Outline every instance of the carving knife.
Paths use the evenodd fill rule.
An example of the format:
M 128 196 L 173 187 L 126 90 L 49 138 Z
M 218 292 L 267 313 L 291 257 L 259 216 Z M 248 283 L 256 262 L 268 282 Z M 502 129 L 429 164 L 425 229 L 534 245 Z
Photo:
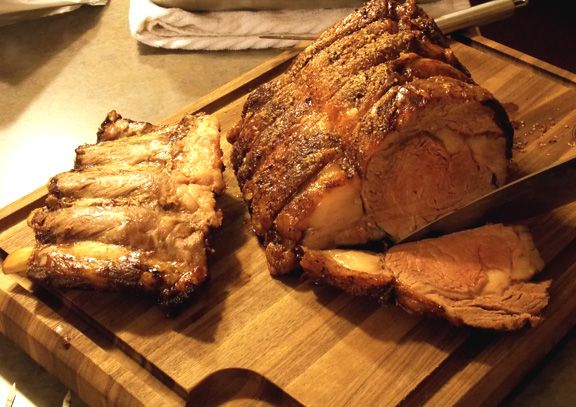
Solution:
M 435 18 L 435 22 L 444 34 L 449 34 L 454 32 L 472 27 L 479 26 L 511 17 L 514 13 L 515 9 L 528 5 L 528 0 L 495 0 L 451 13 Z M 318 39 L 318 35 L 312 35 L 275 34 L 271 35 L 260 36 L 264 39 L 296 40 L 303 41 Z
M 552 165 L 510 183 L 448 214 L 419 229 L 402 239 L 398 243 L 420 240 L 424 238 L 447 234 L 474 227 L 487 223 L 511 223 L 522 220 L 576 201 L 576 156 Z

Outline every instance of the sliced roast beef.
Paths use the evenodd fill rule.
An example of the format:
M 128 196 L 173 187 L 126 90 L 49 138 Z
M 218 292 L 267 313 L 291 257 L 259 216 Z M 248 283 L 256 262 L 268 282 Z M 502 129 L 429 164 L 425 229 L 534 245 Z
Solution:
M 538 314 L 547 303 L 549 282 L 535 283 L 526 282 L 543 269 L 544 263 L 536 249 L 529 233 L 520 226 L 489 225 L 485 227 L 424 241 L 395 246 L 386 253 L 385 268 L 396 277 L 396 299 L 398 304 L 415 313 L 438 315 L 458 325 L 465 324 L 477 327 L 503 330 L 516 329 L 528 322 L 533 324 L 538 321 Z
M 326 249 L 346 245 L 356 245 L 385 238 L 396 241 L 428 222 L 505 183 L 512 142 L 512 128 L 503 108 L 490 92 L 476 84 L 445 43 L 442 34 L 432 20 L 410 0 L 400 3 L 390 0 L 373 0 L 327 31 L 297 57 L 286 72 L 253 92 L 245 104 L 241 119 L 229 132 L 228 139 L 233 145 L 231 161 L 245 199 L 250 209 L 254 231 L 262 238 L 271 272 L 275 274 L 287 273 L 299 266 L 295 248 L 301 245 L 313 249 Z
M 306 250 L 301 263 L 306 273 L 311 279 L 331 285 L 353 294 L 375 296 L 383 301 L 393 297 L 398 304 L 409 312 L 443 318 L 456 325 L 466 325 L 478 328 L 500 330 L 516 330 L 527 324 L 537 324 L 540 313 L 548 301 L 548 281 L 535 283 L 528 281 L 543 268 L 543 262 L 528 231 L 520 226 L 507 226 L 496 224 L 457 233 L 434 239 L 394 246 L 384 255 L 342 250 Z

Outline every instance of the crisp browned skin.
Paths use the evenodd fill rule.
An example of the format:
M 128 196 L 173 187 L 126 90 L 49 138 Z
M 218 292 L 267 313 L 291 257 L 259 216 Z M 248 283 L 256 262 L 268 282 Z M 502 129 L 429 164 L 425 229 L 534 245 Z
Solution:
M 516 330 L 527 324 L 537 324 L 542 309 L 548 304 L 548 281 L 536 283 L 527 282 L 543 268 L 543 262 L 527 230 L 523 227 L 498 224 L 461 232 L 435 239 L 395 246 L 384 255 L 342 250 L 306 250 L 301 263 L 306 275 L 316 281 L 320 281 L 356 295 L 375 296 L 381 300 L 395 297 L 396 303 L 411 313 L 443 318 L 455 325 L 465 325 L 477 328 L 499 330 Z
M 161 126 L 124 119 L 112 111 L 99 129 L 97 144 L 79 146 L 74 170 L 56 175 L 49 182 L 46 206 L 30 214 L 28 221 L 35 231 L 37 243 L 28 262 L 28 277 L 59 287 L 89 288 L 99 290 L 119 290 L 132 289 L 147 292 L 157 297 L 161 306 L 169 313 L 175 312 L 207 278 L 206 241 L 210 229 L 221 225 L 222 214 L 215 209 L 215 195 L 224 191 L 218 123 L 212 117 L 204 115 L 188 116 L 175 125 Z
M 169 133 L 172 129 L 168 126 L 161 128 L 150 123 L 135 121 L 121 117 L 116 111 L 111 111 L 103 122 L 97 132 L 97 142 L 114 140 L 127 137 L 140 136 L 149 133 L 160 135 L 164 133 Z
M 502 107 L 489 92 L 476 84 L 448 47 L 434 22 L 409 0 L 403 4 L 385 0 L 370 2 L 330 29 L 298 56 L 284 74 L 254 91 L 245 104 L 241 120 L 227 135 L 233 147 L 231 160 L 245 199 L 250 208 L 254 230 L 263 239 L 271 273 L 278 274 L 290 272 L 298 263 L 294 249 L 300 245 L 315 249 L 333 248 L 339 245 L 355 245 L 385 238 L 399 240 L 418 227 L 504 183 L 512 139 L 512 127 Z
M 307 276 L 314 281 L 330 285 L 354 295 L 374 297 L 383 302 L 387 301 L 391 298 L 394 276 L 384 270 L 384 255 L 380 254 L 360 251 L 335 249 L 331 250 L 316 250 L 304 249 L 301 265 Z

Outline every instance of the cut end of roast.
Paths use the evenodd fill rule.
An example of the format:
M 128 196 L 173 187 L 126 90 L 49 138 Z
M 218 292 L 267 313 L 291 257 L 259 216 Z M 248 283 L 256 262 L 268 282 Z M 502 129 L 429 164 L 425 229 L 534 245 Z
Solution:
M 309 279 L 330 285 L 354 295 L 375 297 L 384 302 L 389 300 L 392 292 L 394 277 L 384 269 L 384 255 L 370 252 L 337 249 L 331 250 L 317 250 L 305 249 L 300 264 Z
M 436 78 L 436 80 L 416 81 L 399 91 L 394 103 L 385 108 L 397 111 L 396 126 L 387 135 L 369 158 L 365 169 L 362 196 L 366 211 L 370 218 L 396 242 L 420 227 L 489 192 L 505 183 L 508 163 L 506 143 L 507 139 L 495 118 L 496 112 L 482 103 L 491 97 L 486 91 L 478 87 L 446 78 Z

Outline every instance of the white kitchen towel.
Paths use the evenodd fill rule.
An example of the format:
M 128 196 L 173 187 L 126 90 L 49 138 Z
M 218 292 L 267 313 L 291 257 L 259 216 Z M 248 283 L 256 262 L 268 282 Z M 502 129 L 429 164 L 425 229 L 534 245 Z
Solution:
M 329 9 L 263 11 L 241 11 L 191 12 L 175 8 L 166 8 L 158 6 L 150 0 L 131 0 L 129 18 L 131 33 L 136 40 L 153 47 L 172 49 L 201 50 L 232 50 L 289 47 L 299 42 L 274 39 L 264 39 L 260 36 L 283 34 L 313 35 L 327 28 L 343 18 L 351 12 L 349 8 Z M 471 6 L 468 0 L 441 0 L 421 5 L 434 17 Z
M 17 23 L 24 20 L 40 18 L 68 12 L 75 10 L 84 5 L 99 6 L 103 6 L 107 4 L 108 0 L 0 0 L 0 26 Z

